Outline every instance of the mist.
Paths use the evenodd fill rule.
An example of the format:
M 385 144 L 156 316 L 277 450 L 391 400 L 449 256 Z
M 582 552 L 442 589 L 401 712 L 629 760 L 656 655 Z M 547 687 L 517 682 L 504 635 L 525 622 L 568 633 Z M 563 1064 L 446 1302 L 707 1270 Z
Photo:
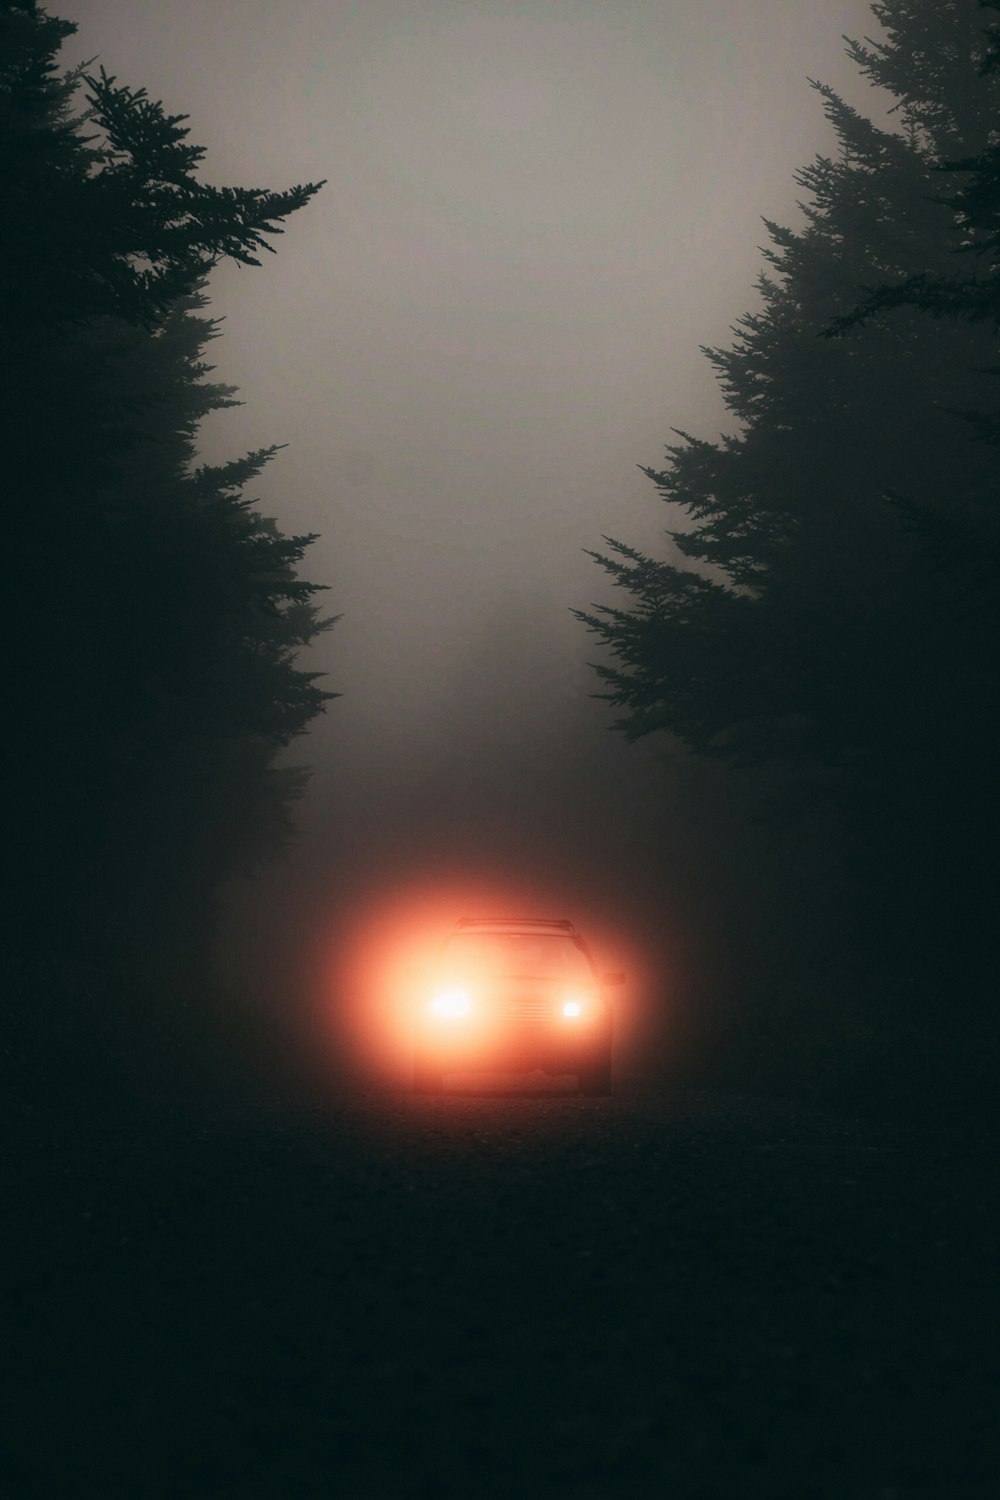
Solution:
M 863 0 L 529 0 L 69 1 L 57 16 L 26 0 L 0 0 L 1 405 L 16 676 L 8 734 L 9 990 L 0 1045 L 6 1149 L 5 1494 L 528 1497 L 977 1495 L 995 1464 L 996 881 L 997 525 L 996 285 L 999 202 L 1000 36 L 975 0 L 878 3 L 886 44 L 849 45 L 874 25 Z
M 718 772 L 689 765 L 669 745 L 622 742 L 589 664 L 598 650 L 568 611 L 612 597 L 586 551 L 609 533 L 669 557 L 671 518 L 636 465 L 658 462 L 674 427 L 712 435 L 726 418 L 702 345 L 726 342 L 759 273 L 760 216 L 796 221 L 794 170 L 830 140 L 811 76 L 856 98 L 862 86 L 842 54 L 841 33 L 871 29 L 866 3 L 656 4 L 334 4 L 129 7 L 104 0 L 63 7 L 80 27 L 72 48 L 187 115 L 191 138 L 206 147 L 205 179 L 266 184 L 326 178 L 326 186 L 259 271 L 223 265 L 213 274 L 211 314 L 225 317 L 213 377 L 235 383 L 244 405 L 205 422 L 199 450 L 210 463 L 273 441 L 288 445 L 258 483 L 260 508 L 289 533 L 318 532 L 306 567 L 341 620 L 308 662 L 340 696 L 289 758 L 313 768 L 289 865 L 230 891 L 217 966 L 226 984 L 266 1005 L 297 1000 L 311 1013 L 331 1003 L 329 946 L 348 944 L 382 902 L 398 923 L 401 894 L 503 890 L 506 909 L 549 909 L 587 923 L 599 944 L 623 951 L 633 981 L 622 1011 L 644 1046 L 762 958 L 758 932 L 780 920 L 797 933 L 780 961 L 790 966 L 836 931 L 836 873 L 829 854 L 781 851 L 747 820 L 753 805 Z M 461 912 L 440 900 L 435 915 L 445 925 Z

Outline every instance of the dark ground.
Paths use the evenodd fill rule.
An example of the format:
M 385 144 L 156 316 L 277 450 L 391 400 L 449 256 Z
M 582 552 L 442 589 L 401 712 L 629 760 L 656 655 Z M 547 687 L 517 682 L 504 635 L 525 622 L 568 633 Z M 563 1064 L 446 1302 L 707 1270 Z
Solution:
M 86 1135 L 56 1131 L 16 1154 L 10 1305 L 6 1316 L 8 1500 L 59 1497 L 427 1497 L 834 1497 L 839 1500 L 982 1496 L 999 1494 L 995 1151 L 986 1141 L 936 1132 L 930 1103 L 925 1127 L 876 1126 L 757 1101 L 632 1084 L 608 1101 L 493 1080 L 434 1099 L 355 1085 L 322 1108 L 259 1119 L 254 1126 L 167 1123 Z

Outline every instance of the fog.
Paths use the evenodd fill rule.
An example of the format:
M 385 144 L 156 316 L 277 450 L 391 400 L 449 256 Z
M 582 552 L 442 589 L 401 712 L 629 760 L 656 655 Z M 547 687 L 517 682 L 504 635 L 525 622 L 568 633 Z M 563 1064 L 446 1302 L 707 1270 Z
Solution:
M 623 957 L 635 981 L 624 1003 L 626 1023 L 665 994 L 709 990 L 752 943 L 755 925 L 798 887 L 801 943 L 832 942 L 822 854 L 808 849 L 779 876 L 768 831 L 748 831 L 739 794 L 714 773 L 608 732 L 608 707 L 593 700 L 592 644 L 568 611 L 610 597 L 586 551 L 609 533 L 664 556 L 670 518 L 637 464 L 659 464 L 673 427 L 713 436 L 726 419 L 702 346 L 728 342 L 732 323 L 753 305 L 765 216 L 796 221 L 794 171 L 831 142 L 811 76 L 858 100 L 865 93 L 843 55 L 841 34 L 870 34 L 874 23 L 863 0 L 641 0 L 474 3 L 470 0 L 299 0 L 295 2 L 69 0 L 53 9 L 80 25 L 63 62 L 91 59 L 188 119 L 210 182 L 275 187 L 324 178 L 327 185 L 256 271 L 220 267 L 211 284 L 213 314 L 225 317 L 214 377 L 237 384 L 244 406 L 212 417 L 201 442 L 207 461 L 277 442 L 287 444 L 258 485 L 261 507 L 288 532 L 319 532 L 304 571 L 329 586 L 329 610 L 344 617 L 312 655 L 340 697 L 290 759 L 315 768 L 290 865 L 233 894 L 221 964 L 232 983 L 249 991 L 323 994 L 353 972 L 359 946 L 393 930 L 412 946 L 474 899 L 540 906 L 585 924 L 611 964 Z M 713 940 L 711 925 L 727 927 L 730 949 Z

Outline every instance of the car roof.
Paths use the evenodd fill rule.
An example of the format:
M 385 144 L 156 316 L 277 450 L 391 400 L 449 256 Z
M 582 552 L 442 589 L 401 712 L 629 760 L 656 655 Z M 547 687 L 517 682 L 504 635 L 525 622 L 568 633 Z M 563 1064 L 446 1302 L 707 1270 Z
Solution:
M 573 923 L 566 919 L 546 919 L 526 917 L 462 917 L 456 922 L 455 931 L 532 932 L 566 935 L 576 935 L 576 930 Z

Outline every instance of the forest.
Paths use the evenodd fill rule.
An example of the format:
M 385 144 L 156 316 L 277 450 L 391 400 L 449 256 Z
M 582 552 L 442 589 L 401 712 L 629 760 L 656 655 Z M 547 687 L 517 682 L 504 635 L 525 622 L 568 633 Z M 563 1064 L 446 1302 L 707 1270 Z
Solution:
M 704 349 L 720 381 L 734 430 L 715 442 L 678 432 L 661 471 L 644 471 L 682 524 L 671 532 L 681 563 L 658 561 L 610 534 L 595 560 L 627 598 L 623 605 L 577 615 L 611 654 L 596 669 L 624 736 L 663 735 L 741 775 L 765 818 L 786 820 L 807 839 L 820 809 L 843 837 L 852 916 L 845 938 L 861 958 L 855 993 L 823 996 L 821 975 L 804 1007 L 824 1006 L 816 1026 L 783 1017 L 792 1056 L 797 1028 L 819 1046 L 843 1086 L 883 1097 L 901 1074 L 903 1090 L 988 1104 L 998 1041 L 990 977 L 998 911 L 993 859 L 999 829 L 994 740 L 998 701 L 997 326 L 999 32 L 986 24 L 997 0 L 983 4 L 874 4 L 885 40 L 847 46 L 860 74 L 890 98 L 887 129 L 817 84 L 840 149 L 801 168 L 803 225 L 793 230 L 771 221 L 757 308 L 740 319 L 731 347 Z
M 850 895 L 844 943 L 855 957 L 849 984 L 806 973 L 794 994 L 768 992 L 766 960 L 751 1003 L 722 996 L 709 1016 L 688 1018 L 683 1066 L 787 1091 L 807 1086 L 843 1103 L 918 1102 L 932 1086 L 957 1107 L 988 1105 L 997 1047 L 990 984 L 998 807 L 993 742 L 997 697 L 996 365 L 998 206 L 996 3 L 875 4 L 883 41 L 849 43 L 852 63 L 893 105 L 882 126 L 816 84 L 839 148 L 800 169 L 801 225 L 771 223 L 754 308 L 739 321 L 730 347 L 707 349 L 734 425 L 717 441 L 677 432 L 651 481 L 671 512 L 669 562 L 618 538 L 609 501 L 607 547 L 593 556 L 624 600 L 577 616 L 601 647 L 598 687 L 626 738 L 657 737 L 666 759 L 713 762 L 756 818 L 795 840 L 831 841 Z M 198 460 L 198 424 L 239 396 L 212 378 L 209 274 L 226 258 L 251 271 L 322 183 L 277 190 L 206 186 L 183 119 L 102 71 L 59 73 L 59 54 L 74 25 L 14 0 L 3 7 L 5 440 L 17 649 L 12 804 L 16 1004 L 7 1014 L 13 1094 L 29 1100 L 44 1071 L 76 1085 L 147 1029 L 189 1052 L 214 1027 L 211 970 L 220 892 L 234 875 L 264 870 L 290 848 L 307 771 L 281 757 L 335 696 L 299 655 L 331 625 L 318 584 L 299 574 L 313 536 L 287 535 L 256 507 L 251 487 L 277 445 L 210 466 Z
M 223 327 L 214 288 L 230 270 L 251 280 L 328 182 L 274 189 L 208 185 L 184 117 L 90 61 L 62 70 L 74 26 L 27 0 L 0 0 L 0 402 L 14 688 L 7 713 L 11 956 L 0 1038 L 4 1235 L 1 1490 L 13 1500 L 254 1500 L 469 1500 L 976 1500 L 996 1492 L 996 1021 L 999 474 L 1000 0 L 875 0 L 878 40 L 846 40 L 882 123 L 817 82 L 837 149 L 800 167 L 798 223 L 771 222 L 753 302 L 724 347 L 705 347 L 729 413 L 722 437 L 670 430 L 663 466 L 643 465 L 660 546 L 630 540 L 621 498 L 608 493 L 604 542 L 588 549 L 604 603 L 516 594 L 477 621 L 456 682 L 406 684 L 448 734 L 416 745 L 385 702 L 365 721 L 351 612 L 370 607 L 402 652 L 401 567 L 340 600 L 346 577 L 311 580 L 319 532 L 284 526 L 257 486 L 291 460 L 281 440 L 208 461 L 210 418 L 241 403 L 210 361 Z M 548 1075 L 443 1083 L 432 1029 L 471 1012 L 462 977 L 427 1006 L 425 1066 L 386 1077 L 356 1067 L 330 1015 L 365 1005 L 350 967 L 359 938 L 381 941 L 405 907 L 370 902 L 386 872 L 408 876 L 429 909 L 464 857 L 506 875 L 541 847 L 553 879 L 646 934 L 645 975 L 595 970 L 569 916 L 514 932 L 518 954 L 557 941 L 575 987 L 557 997 L 567 1026 L 594 1020 L 603 987 L 646 998 L 645 1030 L 604 1026 L 571 1091 Z M 541 658 L 550 605 L 578 646 L 551 716 Z M 467 915 L 471 952 L 493 952 L 507 914 Z M 331 752 L 354 715 L 372 727 L 361 758 Z M 242 985 L 222 975 L 236 931 L 245 945 Z M 331 527 L 351 474 L 329 474 Z M 360 450 L 352 466 L 359 493 L 377 465 Z M 526 1026 L 554 1025 L 531 989 Z
M 275 763 L 332 696 L 296 661 L 299 650 L 330 624 L 297 567 L 313 538 L 285 535 L 246 492 L 277 448 L 252 452 L 216 466 L 198 463 L 197 431 L 206 414 L 235 402 L 234 389 L 212 381 L 204 355 L 219 329 L 207 311 L 206 277 L 223 257 L 254 268 L 287 217 L 308 204 L 321 183 L 280 191 L 207 187 L 196 175 L 204 151 L 189 144 L 182 119 L 110 76 L 58 71 L 59 50 L 76 27 L 30 5 L 10 3 L 2 10 L 3 170 L 3 394 L 11 576 L 7 595 L 18 629 L 9 818 L 16 1004 L 6 1014 L 12 1094 L 29 1104 L 38 1087 L 87 1093 L 89 1068 L 99 1092 L 140 1030 L 155 1037 L 206 991 L 217 893 L 226 877 L 276 858 L 286 846 L 304 773 Z M 198 1014 L 185 1030 L 187 1047 L 197 1046 Z

